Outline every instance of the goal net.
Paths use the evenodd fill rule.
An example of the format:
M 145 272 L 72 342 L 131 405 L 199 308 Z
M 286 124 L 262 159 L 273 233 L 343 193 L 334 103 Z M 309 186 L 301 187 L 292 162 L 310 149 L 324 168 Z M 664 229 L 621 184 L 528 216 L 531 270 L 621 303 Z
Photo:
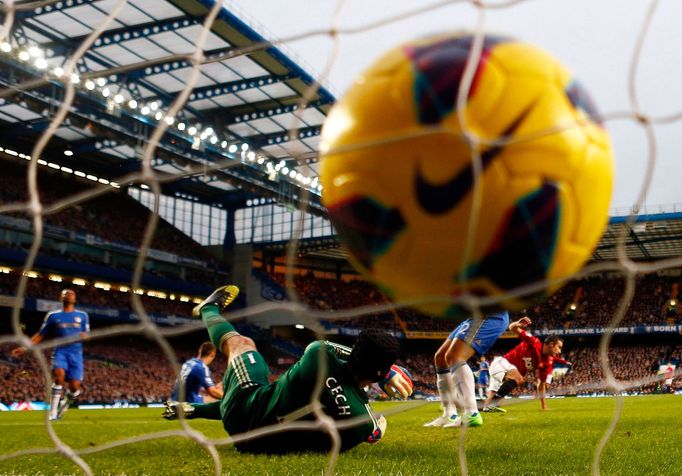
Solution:
M 581 283 L 593 276 L 617 277 L 620 284 L 604 300 L 599 323 L 585 324 L 598 329 L 599 347 L 576 355 L 580 362 L 599 362 L 589 380 L 556 374 L 563 382 L 551 392 L 615 394 L 616 409 L 593 454 L 592 473 L 598 475 L 602 453 L 612 437 L 623 408 L 623 392 L 664 383 L 676 369 L 629 378 L 613 367 L 619 351 L 612 346 L 613 337 L 633 320 L 633 303 L 657 289 L 646 278 L 680 270 L 682 261 L 676 249 L 647 251 L 638 236 L 638 215 L 679 211 L 671 207 L 652 208 L 650 204 L 676 202 L 676 173 L 672 173 L 680 115 L 674 92 L 681 79 L 675 20 L 682 12 L 671 2 L 649 1 L 625 8 L 617 3 L 500 1 L 409 2 L 401 7 L 385 1 L 370 7 L 345 0 L 325 6 L 291 5 L 280 19 L 275 1 L 248 5 L 252 15 L 277 33 L 271 35 L 232 3 L 169 0 L 171 14 L 154 16 L 155 3 L 138 0 L 72 0 L 14 1 L 3 1 L 0 55 L 15 67 L 0 78 L 0 120 L 9 126 L 3 140 L 20 133 L 22 123 L 41 133 L 28 150 L 9 142 L 0 149 L 9 171 L 0 207 L 3 226 L 24 227 L 32 239 L 22 244 L 26 259 L 13 268 L 0 268 L 17 278 L 3 283 L 11 308 L 11 331 L 0 335 L 3 350 L 22 344 L 36 363 L 47 396 L 53 379 L 45 351 L 74 340 L 55 339 L 32 345 L 23 326 L 22 305 L 36 278 L 43 244 L 53 239 L 47 221 L 70 214 L 98 222 L 114 211 L 103 198 L 126 189 L 150 210 L 146 216 L 129 220 L 143 232 L 133 236 L 127 228 L 107 231 L 126 240 L 132 235 L 135 253 L 130 282 L 120 283 L 138 320 L 95 327 L 88 343 L 129 335 L 143 336 L 159 348 L 177 378 L 181 372 L 172 339 L 204 328 L 199 321 L 158 322 L 154 298 L 171 299 L 171 292 L 151 295 L 142 282 L 149 258 L 161 256 L 154 245 L 170 219 L 164 194 L 177 193 L 173 185 L 191 178 L 201 184 L 230 183 L 229 191 L 243 190 L 265 215 L 279 202 L 289 204 L 290 233 L 266 237 L 286 244 L 286 270 L 280 280 L 287 297 L 249 305 L 225 315 L 232 320 L 248 319 L 274 310 L 289 314 L 324 338 L 320 321 L 370 323 L 377 314 L 393 316 L 402 324 L 412 316 L 408 303 L 391 301 L 360 283 L 359 292 L 375 293 L 373 298 L 341 311 L 332 305 L 319 306 L 298 279 L 301 257 L 312 245 L 305 239 L 318 236 L 321 249 L 328 244 L 310 228 L 319 225 L 321 235 L 332 228 L 321 215 L 318 152 L 320 127 L 310 118 L 330 108 L 329 89 L 345 90 L 353 78 L 383 52 L 407 40 L 448 29 L 467 30 L 474 36 L 468 64 L 456 100 L 465 105 L 486 32 L 501 32 L 554 52 L 588 86 L 614 143 L 617 171 L 612 213 L 622 220 L 609 229 L 612 246 L 578 273 L 561 292 L 565 302 L 579 302 Z M 60 454 L 70 459 L 87 474 L 94 474 L 84 456 L 142 441 L 179 436 L 193 440 L 207 449 L 217 475 L 225 470 L 218 449 L 238 441 L 282 430 L 276 426 L 249 433 L 210 439 L 181 418 L 181 429 L 155 432 L 85 448 L 70 447 L 57 435 L 46 415 L 45 429 L 54 445 L 0 455 L 0 462 L 35 454 Z M 283 51 L 305 52 L 318 72 L 288 101 L 263 93 L 269 78 L 288 82 L 302 72 L 255 70 L 249 76 L 209 81 L 219 64 L 224 74 L 246 57 L 264 61 L 264 51 L 276 57 Z M 83 155 L 129 134 L 131 139 L 119 154 L 137 165 L 114 172 L 102 163 L 99 176 L 94 170 L 83 172 L 54 158 L 54 144 L 72 144 Z M 261 92 L 238 97 L 240 104 L 269 100 L 275 105 L 226 118 L 214 109 L 207 124 L 196 103 L 200 98 L 235 97 L 241 89 Z M 224 26 L 226 12 L 244 28 L 261 33 L 267 40 L 246 42 L 236 34 L 218 48 L 214 45 Z M 55 195 L 42 181 L 49 169 L 83 179 L 73 192 Z M 252 128 L 249 121 L 287 112 L 292 118 L 273 133 Z M 323 428 L 338 439 L 339 424 L 319 416 L 315 421 L 291 424 L 310 429 Z M 469 429 L 459 432 L 457 463 L 463 475 L 469 472 L 465 447 Z M 152 37 L 158 50 L 152 59 L 135 51 L 134 40 Z M 456 300 L 481 319 L 481 301 L 467 293 Z M 551 298 L 527 310 L 540 324 L 554 302 Z M 258 238 L 254 223 L 267 218 L 251 213 L 242 244 Z M 180 311 L 187 313 L 200 296 L 176 293 Z M 173 93 L 158 101 L 158 94 L 170 85 L 159 77 L 173 71 Z M 329 452 L 325 473 L 333 474 L 339 453 L 337 448 Z M 417 406 L 412 402 L 393 407 L 386 414 L 410 411 Z M 206 239 L 226 231 L 201 224 Z M 113 45 L 130 41 L 124 62 Z M 224 124 L 243 125 L 241 137 L 233 129 L 217 129 Z M 182 161 L 179 156 L 195 151 L 202 159 Z M 60 282 L 41 270 L 44 286 Z M 62 17 L 81 22 L 63 22 L 70 27 L 58 34 Z M 78 98 L 97 95 L 97 105 Z M 213 105 L 235 108 L 230 99 Z M 260 139 L 248 145 L 255 129 Z M 16 163 L 26 168 L 19 178 Z M 170 34 L 184 28 L 182 38 Z M 182 41 L 183 47 L 163 45 Z

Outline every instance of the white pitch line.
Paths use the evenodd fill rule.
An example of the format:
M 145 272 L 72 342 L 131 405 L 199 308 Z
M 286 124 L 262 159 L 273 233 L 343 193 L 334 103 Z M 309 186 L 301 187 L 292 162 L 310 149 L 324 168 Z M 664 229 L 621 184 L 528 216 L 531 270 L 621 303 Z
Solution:
M 110 420 L 106 421 L 64 421 L 54 422 L 53 425 L 56 428 L 66 425 L 86 425 L 90 426 L 94 425 L 111 424 L 135 424 L 146 423 L 144 424 L 153 423 L 165 423 L 155 420 Z M 5 426 L 45 426 L 44 422 L 0 422 L 0 427 Z

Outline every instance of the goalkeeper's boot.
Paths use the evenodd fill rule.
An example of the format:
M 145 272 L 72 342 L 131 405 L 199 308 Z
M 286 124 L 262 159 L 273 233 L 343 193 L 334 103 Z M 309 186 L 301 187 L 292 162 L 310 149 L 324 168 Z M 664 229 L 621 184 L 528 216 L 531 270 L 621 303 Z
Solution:
M 186 402 L 168 401 L 164 403 L 164 412 L 162 413 L 162 417 L 168 420 L 174 420 L 179 418 L 180 413 L 182 413 L 186 419 L 190 419 L 194 418 L 194 407 Z
M 216 305 L 221 312 L 235 300 L 239 293 L 239 288 L 234 285 L 226 285 L 220 287 L 213 291 L 213 293 L 203 300 L 203 301 L 193 308 L 192 312 L 192 316 L 196 318 L 201 318 L 201 309 L 207 305 Z
M 452 422 L 456 419 L 457 415 L 452 415 L 449 417 L 445 415 L 441 415 L 435 419 L 430 422 L 425 423 L 423 426 L 426 427 L 442 427 L 447 424 Z
M 451 418 L 449 422 L 442 426 L 444 428 L 452 428 L 461 427 L 463 423 L 463 419 L 459 416 L 454 417 L 456 418 Z
M 466 419 L 465 424 L 467 426 L 473 427 L 482 426 L 483 424 L 483 419 L 480 413 L 476 413 L 472 414 Z
M 507 413 L 507 410 L 499 406 L 495 405 L 487 405 L 489 406 L 484 407 L 482 411 L 484 412 L 493 413 Z

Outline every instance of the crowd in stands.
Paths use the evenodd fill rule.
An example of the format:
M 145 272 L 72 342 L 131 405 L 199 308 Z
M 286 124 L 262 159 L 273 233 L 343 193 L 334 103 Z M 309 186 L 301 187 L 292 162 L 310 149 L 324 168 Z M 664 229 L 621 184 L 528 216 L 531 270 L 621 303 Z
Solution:
M 71 246 L 64 242 L 59 242 L 44 239 L 38 255 L 59 258 L 73 263 L 103 266 L 111 269 L 133 271 L 137 254 L 110 251 L 95 247 L 90 247 L 88 253 L 74 251 L 74 248 L 84 250 L 85 246 Z M 216 263 L 209 260 L 206 268 L 199 268 L 195 265 L 185 264 L 181 265 L 158 261 L 148 257 L 144 264 L 144 274 L 156 276 L 193 283 L 206 284 L 212 287 L 217 283 L 222 283 L 227 274 L 219 269 Z M 1 229 L 0 232 L 0 248 L 19 251 L 28 252 L 32 245 L 33 236 L 28 234 L 22 234 L 22 240 L 18 241 L 15 236 L 7 238 Z
M 135 341 L 89 341 L 84 344 L 85 368 L 84 391 L 81 401 L 113 403 L 119 401 L 138 403 L 165 401 L 170 396 L 175 379 L 171 363 L 155 342 L 139 340 Z M 670 392 L 682 388 L 682 378 L 676 378 L 672 386 L 664 388 L 664 379 L 660 371 L 660 364 L 670 362 L 676 365 L 679 377 L 682 346 L 670 350 L 660 346 L 647 347 L 639 346 L 615 346 L 609 349 L 610 366 L 617 379 L 623 383 L 628 393 L 651 393 Z M 0 345 L 0 402 L 7 403 L 18 401 L 41 401 L 45 393 L 45 385 L 38 363 L 28 353 L 23 359 L 13 359 L 9 356 L 12 345 Z M 591 347 L 578 347 L 569 351 L 566 356 L 574 365 L 570 372 L 549 386 L 551 394 L 574 395 L 612 393 L 606 386 L 598 356 L 598 349 Z M 428 395 L 437 395 L 432 355 L 421 353 L 409 353 L 397 362 L 407 367 L 412 373 L 417 393 Z M 195 354 L 196 348 L 187 344 L 179 345 L 175 342 L 176 362 L 180 364 Z M 220 354 L 210 366 L 215 382 L 221 381 L 225 368 L 225 358 Z M 267 358 L 271 366 L 272 380 L 279 376 L 290 364 L 277 362 L 275 355 L 268 351 Z M 516 391 L 516 395 L 533 393 L 533 377 L 529 376 L 527 385 Z M 476 364 L 472 362 L 472 366 L 476 371 Z
M 122 292 L 113 290 L 107 291 L 93 287 L 91 283 L 85 286 L 68 285 L 61 282 L 54 282 L 45 277 L 28 279 L 25 296 L 50 300 L 58 300 L 61 290 L 69 286 L 77 292 L 78 306 L 90 306 L 128 311 L 132 311 L 131 298 L 130 292 Z M 139 296 L 146 311 L 151 314 L 172 315 L 183 317 L 189 317 L 194 304 L 190 301 L 185 303 L 179 300 L 162 299 L 143 295 Z M 16 272 L 9 274 L 0 274 L 0 294 L 7 295 L 14 295 L 18 286 L 19 276 Z
M 664 346 L 633 347 L 611 346 L 608 352 L 609 366 L 615 378 L 622 382 L 630 382 L 626 386 L 628 392 L 653 393 L 661 389 L 663 382 L 663 378 L 659 371 L 662 364 L 670 362 L 678 368 L 680 364 L 680 357 L 682 350 L 682 345 L 670 350 Z M 598 348 L 577 348 L 567 352 L 567 359 L 574 364 L 573 369 L 558 382 L 558 392 L 569 395 L 606 391 L 605 378 L 602 370 Z M 682 388 L 682 382 L 679 378 L 674 388 Z
M 604 326 L 608 325 L 614 317 L 625 291 L 625 280 L 621 278 L 605 279 L 596 277 L 571 282 L 548 299 L 528 310 L 528 315 L 542 327 L 547 329 Z M 619 326 L 633 326 L 664 323 L 673 324 L 681 322 L 675 306 L 670 308 L 671 299 L 677 301 L 676 284 L 680 282 L 680 277 L 661 277 L 654 275 L 647 275 L 636 279 L 634 295 Z
M 588 278 L 580 281 L 572 281 L 548 299 L 520 313 L 514 313 L 513 319 L 528 315 L 535 322 L 537 327 L 547 329 L 606 326 L 614 316 L 625 289 L 625 281 L 621 279 Z M 387 303 L 387 298 L 371 284 L 358 279 L 349 281 L 318 278 L 312 272 L 294 276 L 296 291 L 303 301 L 314 308 L 322 310 L 334 310 L 376 306 Z M 677 299 L 675 284 L 680 278 L 666 278 L 652 275 L 637 278 L 634 296 L 619 326 L 631 326 L 680 322 L 676 307 L 669 309 L 671 299 Z M 404 326 L 407 331 L 450 332 L 454 326 L 452 320 L 433 318 L 408 308 L 399 308 L 390 312 L 374 313 L 370 311 L 351 319 L 334 319 L 333 324 L 338 325 L 360 327 L 374 326 L 399 330 Z M 281 285 L 285 285 L 284 274 L 274 274 L 273 278 Z
M 427 395 L 432 394 L 437 394 L 435 378 L 435 367 L 432 354 L 423 354 L 413 353 L 398 360 L 398 364 L 403 366 L 411 372 L 414 384 L 415 392 L 420 392 Z
M 133 403 L 158 402 L 167 400 L 170 396 L 175 380 L 172 364 L 154 342 L 136 342 L 124 341 L 123 343 L 94 341 L 84 344 L 85 375 L 81 402 L 90 403 L 100 402 L 111 403 L 122 401 Z M 9 403 L 16 401 L 43 401 L 45 393 L 45 383 L 37 361 L 28 354 L 19 360 L 9 357 L 12 346 L 3 344 L 0 348 L 0 402 Z M 215 381 L 221 381 L 225 368 L 225 359 L 220 354 L 210 366 Z M 176 350 L 176 360 L 179 365 L 191 357 L 195 356 L 196 350 L 185 345 Z M 49 353 L 45 353 L 47 358 L 49 363 Z
M 361 307 L 371 307 L 390 303 L 385 295 L 368 282 L 360 280 L 347 281 L 317 278 L 311 273 L 294 276 L 295 291 L 301 300 L 313 308 L 326 311 L 343 310 Z M 329 320 L 336 325 L 348 325 L 358 327 L 380 327 L 386 329 L 401 330 L 393 312 L 374 312 L 370 309 L 358 317 L 351 319 L 344 318 L 336 320 L 331 313 Z M 276 274 L 271 277 L 282 286 L 286 286 L 285 274 Z

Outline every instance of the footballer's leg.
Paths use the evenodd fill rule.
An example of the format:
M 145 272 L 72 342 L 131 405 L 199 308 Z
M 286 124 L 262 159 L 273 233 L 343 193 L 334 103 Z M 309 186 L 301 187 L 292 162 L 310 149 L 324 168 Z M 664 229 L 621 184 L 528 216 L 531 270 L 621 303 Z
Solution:
M 490 383 L 488 389 L 487 397 L 483 403 L 481 410 L 484 412 L 491 412 L 494 397 L 497 391 L 502 385 L 505 379 L 507 372 L 507 368 L 501 364 L 503 357 L 496 357 L 491 364 L 490 369 Z
M 230 322 L 221 315 L 221 311 L 234 301 L 240 290 L 235 285 L 227 285 L 217 289 L 201 303 L 194 308 L 193 313 L 194 317 L 201 317 L 207 328 L 211 342 L 227 357 L 229 367 L 232 360 L 245 353 L 258 353 L 255 344 L 253 340 L 240 334 L 234 328 Z
M 505 413 L 507 412 L 499 406 L 504 398 L 509 394 L 517 387 L 523 383 L 523 377 L 518 370 L 515 368 L 508 371 L 501 386 L 496 391 L 492 397 L 492 402 L 488 405 L 489 411 L 495 411 Z
M 515 366 L 508 361 L 503 357 L 496 357 L 490 367 L 491 379 L 488 396 L 483 411 L 490 412 L 506 413 L 507 411 L 500 406 L 503 399 L 517 386 L 523 382 L 523 377 Z
M 221 312 L 236 299 L 240 289 L 233 285 L 226 285 L 217 289 L 193 309 L 192 315 L 197 318 L 201 318 L 206 326 L 211 341 L 216 347 L 222 351 L 224 342 L 227 342 L 230 338 L 241 335 L 234 328 L 231 323 L 221 316 Z
M 64 392 L 65 380 L 65 367 L 68 365 L 62 352 L 56 351 L 53 355 L 52 367 L 53 375 L 53 381 L 51 389 L 51 397 L 49 409 L 49 420 L 57 420 L 59 417 L 59 406 Z
M 64 396 L 60 401 L 57 416 L 60 420 L 68 408 L 72 406 L 77 402 L 79 397 L 81 393 L 80 382 L 79 380 L 70 380 Z
M 65 379 L 68 383 L 65 393 L 59 404 L 57 415 L 57 418 L 61 419 L 63 415 L 69 407 L 74 405 L 77 401 L 81 393 L 81 382 L 83 378 L 83 362 L 82 355 L 71 354 L 67 357 L 68 363 L 68 367 L 65 371 Z
M 469 426 L 481 426 L 483 421 L 476 404 L 475 387 L 473 372 L 466 362 L 476 353 L 482 355 L 489 351 L 493 344 L 506 329 L 509 322 L 509 314 L 505 312 L 499 314 L 488 316 L 482 319 L 473 319 L 463 322 L 456 336 L 450 351 L 446 355 L 446 359 L 451 366 L 451 370 L 456 381 L 462 405 L 466 414 L 463 422 Z M 468 322 L 469 326 L 462 326 Z
M 253 340 L 238 333 L 234 327 L 219 313 L 235 299 L 239 291 L 236 286 L 228 285 L 217 289 L 193 310 L 193 315 L 202 319 L 206 326 L 212 343 L 226 356 L 228 363 L 223 382 L 223 396 L 222 401 L 200 406 L 193 405 L 193 418 L 202 417 L 214 418 L 220 412 L 224 427 L 231 434 L 241 433 L 253 420 L 249 405 L 242 398 L 234 398 L 245 391 L 258 388 L 269 384 L 269 368 L 263 357 L 258 351 Z
M 455 387 L 449 367 L 446 363 L 445 354 L 452 344 L 452 340 L 448 338 L 435 353 L 434 360 L 436 371 L 436 381 L 443 411 L 442 415 L 431 421 L 424 424 L 424 427 L 439 427 L 454 422 L 457 418 L 458 414 L 456 406 L 456 398 L 454 398 Z
M 260 389 L 270 388 L 269 368 L 264 358 L 257 350 L 255 344 L 250 338 L 239 335 L 224 341 L 222 351 L 226 355 L 228 363 L 223 382 L 223 397 L 220 407 L 221 417 L 225 430 L 232 436 L 236 436 L 259 426 L 260 413 L 264 407 L 265 399 L 273 398 L 271 392 L 258 393 Z M 253 442 L 249 443 L 258 446 L 259 442 Z M 194 408 L 199 412 L 205 408 Z M 236 449 L 242 449 L 238 444 Z M 250 394 L 248 398 L 243 397 Z
M 184 418 L 189 419 L 201 418 L 202 419 L 221 420 L 222 418 L 220 408 L 221 400 L 208 403 L 197 403 L 191 404 L 186 402 L 170 401 L 165 402 L 165 408 L 162 417 L 169 420 L 174 420 L 180 417 L 181 413 Z
M 485 412 L 487 407 L 491 404 L 495 393 L 494 391 L 488 390 L 487 395 L 485 400 L 482 404 L 481 409 Z
M 446 361 L 451 365 L 450 371 L 454 379 L 460 403 L 464 411 L 463 418 L 463 423 L 473 426 L 480 426 L 482 423 L 482 418 L 479 413 L 476 403 L 475 390 L 475 382 L 472 370 L 467 364 L 467 360 L 475 354 L 475 350 L 466 341 L 456 338 L 453 342 L 453 344 L 446 355 Z

